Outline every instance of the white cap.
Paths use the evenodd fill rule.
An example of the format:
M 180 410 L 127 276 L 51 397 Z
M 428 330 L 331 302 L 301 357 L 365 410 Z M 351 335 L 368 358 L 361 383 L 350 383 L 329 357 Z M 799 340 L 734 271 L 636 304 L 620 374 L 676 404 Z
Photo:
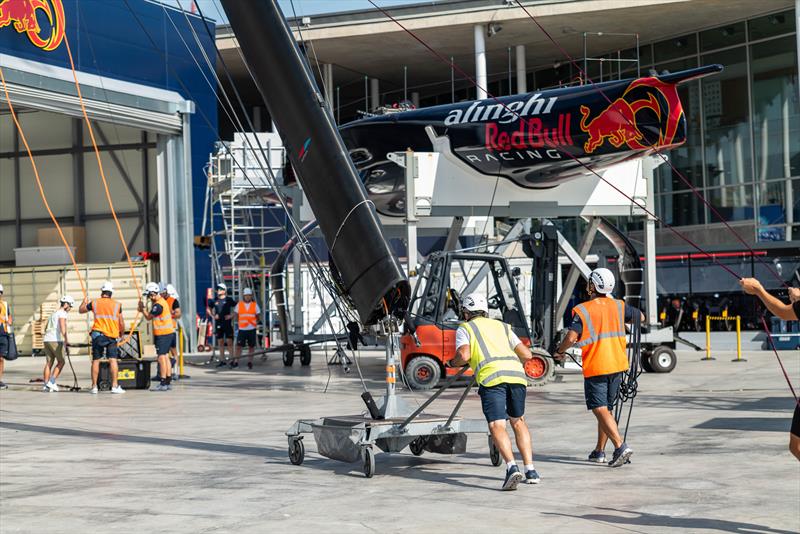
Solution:
M 463 303 L 463 308 L 470 312 L 477 312 L 482 311 L 488 313 L 488 305 L 486 297 L 480 294 L 472 293 L 464 298 Z
M 160 293 L 159 283 L 151 282 L 145 286 L 145 293 L 150 294 L 157 293 L 155 294 Z
M 597 291 L 602 294 L 609 294 L 614 290 L 615 284 L 615 278 L 612 272 L 606 268 L 597 268 L 592 271 L 590 275 L 589 280 L 594 286 Z
M 0 286 L 0 293 L 3 293 L 4 291 L 4 289 L 1 283 Z
M 178 294 L 175 288 L 172 284 L 167 284 L 166 289 L 167 294 L 170 296 L 177 298 Z
M 253 292 L 251 288 L 245 288 L 243 291 L 243 295 L 253 295 Z
M 114 288 L 112 282 L 108 281 L 107 281 L 102 284 L 101 288 L 101 292 L 113 292 Z
M 65 295 L 61 297 L 59 302 L 62 304 L 67 303 L 70 307 L 74 307 L 75 303 L 74 299 L 70 296 L 69 295 Z
M 225 283 L 218 283 L 216 287 L 217 290 L 223 290 L 227 291 L 227 287 Z

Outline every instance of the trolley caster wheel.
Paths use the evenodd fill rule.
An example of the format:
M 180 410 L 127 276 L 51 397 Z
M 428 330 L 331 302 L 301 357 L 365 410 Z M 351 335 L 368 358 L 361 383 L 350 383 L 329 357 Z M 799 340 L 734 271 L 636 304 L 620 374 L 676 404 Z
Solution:
M 303 345 L 300 349 L 300 361 L 302 366 L 306 366 L 310 365 L 311 361 L 311 348 L 307 345 Z
M 302 465 L 304 458 L 304 445 L 302 439 L 291 439 L 289 445 L 288 449 L 288 453 L 290 461 L 294 465 Z
M 110 391 L 111 389 L 111 383 L 107 381 L 99 381 L 97 385 L 98 385 L 98 390 L 103 392 Z
M 426 439 L 423 437 L 418 437 L 410 443 L 409 448 L 413 455 L 417 456 L 421 456 L 424 452 L 426 443 Z
M 655 373 L 669 373 L 675 368 L 677 361 L 674 351 L 669 347 L 662 345 L 654 349 L 649 359 L 650 365 Z
M 292 348 L 284 351 L 282 355 L 282 359 L 284 366 L 291 367 L 293 363 L 294 359 L 294 349 Z
M 370 447 L 365 447 L 362 454 L 363 456 L 363 471 L 366 478 L 373 478 L 375 471 L 375 455 L 374 450 Z
M 496 467 L 500 466 L 502 463 L 502 459 L 499 450 L 494 443 L 492 437 L 488 435 L 489 450 L 489 454 L 490 460 L 492 465 Z

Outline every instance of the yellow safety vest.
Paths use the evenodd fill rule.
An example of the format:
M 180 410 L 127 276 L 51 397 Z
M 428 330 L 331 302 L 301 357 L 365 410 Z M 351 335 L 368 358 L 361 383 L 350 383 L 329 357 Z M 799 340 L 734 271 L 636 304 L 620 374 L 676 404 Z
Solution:
M 7 333 L 8 331 L 8 327 L 10 323 L 10 316 L 8 312 L 8 306 L 6 302 L 0 299 L 0 330 Z
M 528 381 L 523 367 L 521 363 L 509 341 L 511 327 L 503 322 L 483 317 L 477 317 L 461 325 L 470 333 L 470 349 L 471 355 L 469 364 L 475 374 L 478 384 L 485 387 L 492 387 L 503 383 L 528 385 Z

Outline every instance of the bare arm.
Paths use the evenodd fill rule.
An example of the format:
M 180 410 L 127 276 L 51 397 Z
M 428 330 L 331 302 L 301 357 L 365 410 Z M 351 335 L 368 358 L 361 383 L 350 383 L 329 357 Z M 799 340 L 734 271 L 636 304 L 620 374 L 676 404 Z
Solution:
M 576 343 L 578 339 L 578 334 L 573 330 L 569 330 L 566 336 L 559 346 L 556 350 L 556 355 L 562 354 Z
M 792 303 L 784 303 L 774 296 L 768 293 L 763 287 L 759 281 L 753 278 L 744 278 L 739 282 L 745 293 L 758 297 L 771 313 L 783 320 L 797 320 L 798 318 L 793 309 Z M 790 298 L 792 294 L 790 291 Z
M 523 343 L 519 343 L 514 347 L 514 351 L 517 356 L 523 363 L 533 358 L 532 354 L 529 348 Z
M 467 365 L 471 357 L 470 346 L 468 345 L 463 345 L 457 348 L 456 355 L 450 361 L 450 366 L 455 367 L 461 367 Z
M 178 319 L 181 318 L 182 314 L 181 308 L 177 308 L 172 310 L 172 316 L 174 319 Z
M 67 329 L 67 323 L 65 318 L 61 317 L 60 319 L 59 317 L 59 322 L 58 327 L 61 333 L 63 341 L 65 348 L 68 344 Z
M 79 307 L 79 312 L 80 314 L 84 314 L 88 313 L 88 305 L 89 301 L 85 298 Z

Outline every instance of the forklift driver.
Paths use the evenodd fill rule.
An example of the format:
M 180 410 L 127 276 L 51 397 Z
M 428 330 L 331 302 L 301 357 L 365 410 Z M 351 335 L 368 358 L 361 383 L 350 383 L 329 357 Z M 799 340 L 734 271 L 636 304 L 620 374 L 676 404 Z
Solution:
M 532 358 L 531 352 L 514 333 L 511 327 L 503 322 L 488 318 L 488 305 L 485 296 L 472 294 L 464 298 L 462 309 L 465 322 L 460 325 L 456 334 L 456 356 L 447 363 L 452 367 L 471 366 L 479 386 L 479 394 L 484 414 L 487 420 L 492 438 L 507 466 L 502 490 L 515 490 L 518 484 L 524 480 L 531 484 L 539 483 L 540 478 L 534 467 L 530 433 L 524 418 L 527 378 L 522 363 Z M 506 419 L 510 421 L 525 468 L 524 476 L 519 470 L 515 462 L 510 439 L 506 430 Z

